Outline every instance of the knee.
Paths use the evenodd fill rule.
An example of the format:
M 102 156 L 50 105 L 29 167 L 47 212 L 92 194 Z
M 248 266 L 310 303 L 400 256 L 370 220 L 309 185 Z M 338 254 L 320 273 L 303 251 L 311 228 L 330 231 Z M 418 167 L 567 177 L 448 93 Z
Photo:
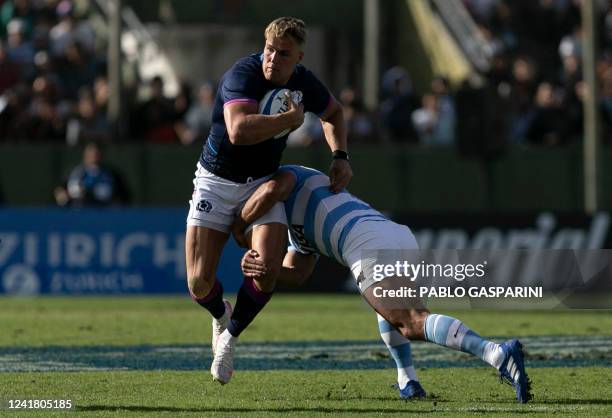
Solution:
M 280 263 L 264 261 L 266 270 L 266 273 L 259 278 L 255 280 L 258 288 L 262 291 L 268 293 L 273 291 L 275 287 L 277 279 L 280 273 Z
M 418 340 L 418 339 L 413 327 L 409 324 L 405 324 L 405 325 L 398 326 L 398 328 L 397 328 L 401 335 L 407 339 L 412 340 Z
M 405 318 L 401 318 L 397 327 L 400 333 L 406 338 L 412 340 L 424 340 L 424 323 L 427 316 L 425 312 L 414 310 Z
M 262 281 L 276 281 L 280 273 L 281 267 L 281 261 L 273 258 L 267 259 L 269 258 L 264 258 L 263 261 L 265 272 L 262 277 Z
M 205 272 L 193 272 L 187 279 L 188 288 L 191 295 L 197 298 L 202 298 L 207 296 L 210 292 L 214 284 L 216 279 L 216 275 Z

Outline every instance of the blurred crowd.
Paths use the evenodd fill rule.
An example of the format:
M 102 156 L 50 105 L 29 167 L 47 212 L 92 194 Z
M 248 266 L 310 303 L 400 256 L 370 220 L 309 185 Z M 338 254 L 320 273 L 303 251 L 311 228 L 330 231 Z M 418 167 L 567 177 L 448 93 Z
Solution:
M 506 135 L 510 143 L 526 143 L 552 145 L 571 143 L 581 141 L 583 129 L 583 103 L 586 91 L 582 73 L 583 34 L 581 15 L 582 0 L 544 0 L 522 1 L 500 0 L 463 0 L 477 23 L 481 33 L 488 43 L 493 57 L 491 70 L 487 76 L 487 82 L 507 110 Z M 595 0 L 598 54 L 596 64 L 602 139 L 607 143 L 612 143 L 612 3 L 608 0 Z
M 381 99 L 379 108 L 373 111 L 365 109 L 358 88 L 347 87 L 335 93 L 344 106 L 351 143 L 401 142 L 428 145 L 454 145 L 482 136 L 489 136 L 506 145 L 525 144 L 559 145 L 580 142 L 582 135 L 582 104 L 586 92 L 581 70 L 582 34 L 579 0 L 464 0 L 491 52 L 492 69 L 478 79 L 468 79 L 461 85 L 452 85 L 443 74 L 435 76 L 424 93 L 416 94 L 408 70 L 397 66 L 385 71 L 381 80 Z M 90 18 L 91 2 L 84 0 L 0 0 L 0 141 L 56 142 L 70 145 L 110 141 L 113 136 L 106 112 L 109 98 L 104 41 Z M 184 83 L 175 97 L 164 96 L 164 79 L 155 77 L 147 82 L 147 95 L 141 101 L 136 94 L 129 94 L 126 136 L 135 140 L 159 143 L 199 143 L 209 130 L 216 86 L 211 82 L 194 87 Z M 603 139 L 609 143 L 612 136 L 612 1 L 601 0 L 596 3 L 600 12 L 598 40 L 601 51 L 597 64 Z M 321 127 L 316 118 L 308 114 L 303 126 L 289 137 L 289 145 L 304 146 L 323 142 Z
M 67 141 L 72 144 L 80 134 L 103 140 L 109 138 L 109 127 L 105 115 L 105 108 L 108 98 L 108 89 L 106 80 L 101 70 L 105 67 L 104 54 L 97 53 L 97 45 L 94 29 L 86 17 L 87 8 L 77 9 L 77 3 L 67 0 L 0 0 L 0 138 L 18 141 Z
M 352 141 L 375 141 L 408 142 L 426 145 L 445 145 L 454 144 L 495 149 L 519 145 L 541 145 L 556 146 L 580 142 L 583 134 L 583 103 L 586 92 L 582 74 L 582 47 L 581 0 L 462 0 L 474 19 L 491 55 L 491 69 L 481 77 L 474 77 L 457 86 L 452 86 L 444 75 L 435 76 L 426 92 L 419 95 L 413 90 L 410 74 L 402 67 L 393 67 L 383 74 L 381 89 L 381 105 L 375 112 L 366 112 L 356 90 L 348 87 L 339 94 L 344 105 Z M 604 143 L 612 143 L 612 2 L 608 0 L 596 0 L 595 4 L 598 18 L 596 40 L 598 48 L 597 71 L 601 136 Z

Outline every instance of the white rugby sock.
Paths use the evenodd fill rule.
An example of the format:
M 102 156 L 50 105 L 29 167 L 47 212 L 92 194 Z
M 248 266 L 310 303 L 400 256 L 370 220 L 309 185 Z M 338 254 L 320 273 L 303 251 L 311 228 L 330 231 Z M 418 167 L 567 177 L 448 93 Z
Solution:
M 388 349 L 396 364 L 398 378 L 397 378 L 399 387 L 403 389 L 410 380 L 414 380 L 418 381 L 417 374 L 412 362 L 410 341 L 400 334 L 389 322 L 384 319 L 381 315 L 377 314 L 378 324 L 381 337 Z
M 500 344 L 486 340 L 463 324 L 460 320 L 448 316 L 436 314 L 430 314 L 425 321 L 425 340 L 450 348 L 472 354 L 494 367 L 498 369 L 504 359 L 504 355 Z

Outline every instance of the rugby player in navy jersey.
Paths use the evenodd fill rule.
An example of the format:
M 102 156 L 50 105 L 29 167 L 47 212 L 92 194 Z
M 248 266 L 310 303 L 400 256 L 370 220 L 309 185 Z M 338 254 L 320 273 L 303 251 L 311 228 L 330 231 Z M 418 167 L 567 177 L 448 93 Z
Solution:
M 284 17 L 272 21 L 266 29 L 264 51 L 238 60 L 222 77 L 216 95 L 210 132 L 205 141 L 195 174 L 193 194 L 187 219 L 186 244 L 186 256 L 188 287 L 193 299 L 213 315 L 213 335 L 212 346 L 214 357 L 211 367 L 213 379 L 223 384 L 230 380 L 232 371 L 231 362 L 236 339 L 267 303 L 271 297 L 282 261 L 283 248 L 286 241 L 286 216 L 281 204 L 274 206 L 258 220 L 252 235 L 252 248 L 256 250 L 267 268 L 266 273 L 256 278 L 245 277 L 238 294 L 233 312 L 230 304 L 223 299 L 223 288 L 216 276 L 217 266 L 237 211 L 256 188 L 276 173 L 288 136 L 274 138 L 282 131 L 295 129 L 302 124 L 305 111 L 315 113 L 321 120 L 325 136 L 333 155 L 330 171 L 330 192 L 339 192 L 349 183 L 352 173 L 347 157 L 346 130 L 341 106 L 314 74 L 301 65 L 306 34 L 304 22 L 299 19 Z M 301 92 L 302 102 L 297 104 L 288 94 L 289 110 L 284 113 L 271 115 L 258 114 L 258 103 L 269 90 L 279 87 Z
M 374 293 L 377 287 L 394 289 L 389 278 L 378 282 L 367 275 L 362 256 L 362 250 L 402 250 L 419 249 L 414 236 L 408 227 L 394 223 L 379 212 L 344 190 L 336 194 L 329 192 L 330 178 L 319 171 L 301 166 L 281 166 L 276 175 L 256 190 L 241 210 L 231 230 L 240 246 L 249 247 L 249 226 L 278 202 L 284 202 L 289 228 L 289 247 L 278 277 L 279 282 L 298 286 L 313 272 L 319 254 L 327 256 L 350 268 L 363 296 L 378 314 L 380 333 L 397 365 L 400 396 L 405 399 L 425 397 L 425 392 L 418 381 L 412 362 L 409 340 L 423 340 L 472 354 L 499 370 L 501 378 L 515 387 L 518 402 L 524 403 L 531 399 L 530 384 L 525 370 L 522 346 L 518 340 L 512 340 L 499 344 L 482 338 L 459 320 L 448 316 L 430 313 L 419 301 L 411 300 L 398 301 L 394 307 L 384 302 Z M 241 265 L 246 277 L 257 277 L 267 271 L 257 251 L 251 250 L 244 255 Z

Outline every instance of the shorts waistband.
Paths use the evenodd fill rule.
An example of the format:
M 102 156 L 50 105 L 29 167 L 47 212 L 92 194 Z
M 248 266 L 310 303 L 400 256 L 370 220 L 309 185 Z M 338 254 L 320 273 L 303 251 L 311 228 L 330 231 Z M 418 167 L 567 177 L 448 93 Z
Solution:
M 199 160 L 199 165 L 209 172 L 223 179 L 231 181 L 235 183 L 246 184 L 270 175 L 274 173 L 271 173 L 263 175 L 255 175 L 251 176 L 245 175 L 236 175 L 225 173 L 219 172 L 215 170 L 207 164 L 206 164 Z

